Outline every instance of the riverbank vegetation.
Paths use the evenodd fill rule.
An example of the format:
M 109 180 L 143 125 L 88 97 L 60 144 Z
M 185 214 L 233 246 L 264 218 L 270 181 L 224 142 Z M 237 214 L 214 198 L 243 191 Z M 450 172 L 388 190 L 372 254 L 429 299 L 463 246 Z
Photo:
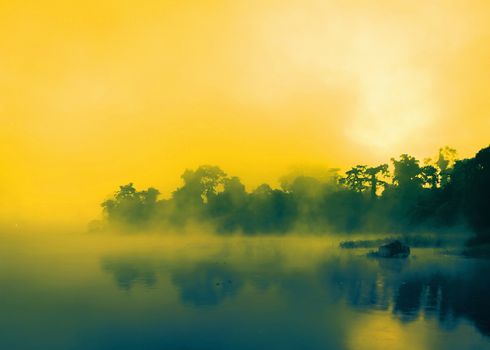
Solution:
M 319 233 L 326 232 L 348 233 L 353 232 L 408 233 L 468 230 L 474 234 L 469 244 L 486 244 L 490 242 L 490 147 L 482 149 L 472 158 L 458 160 L 454 149 L 447 147 L 440 149 L 437 158 L 421 161 L 407 154 L 391 159 L 389 163 L 370 166 L 362 164 L 353 167 L 342 174 L 332 169 L 329 176 L 321 178 L 303 175 L 282 177 L 280 188 L 273 188 L 266 183 L 248 192 L 238 177 L 229 175 L 217 166 L 204 165 L 192 170 L 187 170 L 182 174 L 183 185 L 175 190 L 169 198 L 161 199 L 159 191 L 155 188 L 139 190 L 131 183 L 119 187 L 112 197 L 102 203 L 105 220 L 109 225 L 121 225 L 129 229 L 160 228 L 175 230 L 184 230 L 192 224 L 208 225 L 219 234 L 240 233 L 249 235 L 260 234 L 282 234 L 294 231 Z

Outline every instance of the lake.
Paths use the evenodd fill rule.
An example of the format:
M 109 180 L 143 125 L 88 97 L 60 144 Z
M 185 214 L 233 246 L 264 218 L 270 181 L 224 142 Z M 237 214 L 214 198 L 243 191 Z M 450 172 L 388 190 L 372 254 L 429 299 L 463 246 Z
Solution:
M 23 349 L 49 350 L 126 349 L 370 349 L 490 349 L 490 261 L 447 255 L 436 249 L 413 249 L 411 257 L 405 260 L 366 258 L 366 249 L 343 250 L 338 248 L 339 238 L 289 236 L 285 237 L 220 237 L 208 235 L 192 235 L 186 236 L 85 234 L 69 232 L 43 232 L 25 233 L 19 229 L 0 233 L 0 349 L 12 350 Z

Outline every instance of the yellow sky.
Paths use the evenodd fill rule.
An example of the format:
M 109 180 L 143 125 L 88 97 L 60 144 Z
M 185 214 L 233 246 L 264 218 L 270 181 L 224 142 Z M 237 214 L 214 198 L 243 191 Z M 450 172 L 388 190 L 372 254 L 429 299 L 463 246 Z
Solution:
M 98 203 L 122 183 L 133 181 L 140 187 L 154 185 L 167 194 L 179 184 L 179 176 L 185 168 L 207 163 L 221 165 L 227 172 L 239 175 L 250 188 L 264 181 L 273 182 L 286 171 L 302 165 L 346 166 L 357 163 L 378 163 L 405 151 L 422 158 L 436 153 L 439 146 L 452 145 L 465 157 L 490 143 L 490 1 L 422 1 L 364 0 L 128 1 L 25 1 L 0 1 L 0 218 L 87 220 L 99 214 Z

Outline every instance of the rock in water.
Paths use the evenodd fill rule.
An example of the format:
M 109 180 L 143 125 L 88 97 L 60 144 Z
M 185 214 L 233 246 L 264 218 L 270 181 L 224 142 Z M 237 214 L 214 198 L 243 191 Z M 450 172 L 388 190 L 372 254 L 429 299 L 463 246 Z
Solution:
M 378 249 L 377 255 L 380 257 L 387 258 L 405 258 L 409 256 L 410 254 L 410 248 L 406 245 L 397 240 L 381 246 Z

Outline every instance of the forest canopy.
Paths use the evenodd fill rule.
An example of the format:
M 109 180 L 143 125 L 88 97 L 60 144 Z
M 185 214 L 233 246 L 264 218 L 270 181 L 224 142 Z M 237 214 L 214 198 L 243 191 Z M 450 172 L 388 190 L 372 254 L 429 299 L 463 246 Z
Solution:
M 343 173 L 331 169 L 329 176 L 320 178 L 306 175 L 292 175 L 281 178 L 281 188 L 275 189 L 264 183 L 249 193 L 238 177 L 229 175 L 217 166 L 204 165 L 193 170 L 187 169 L 181 176 L 183 183 L 168 199 L 159 199 L 160 192 L 153 187 L 138 191 L 132 183 L 120 186 L 113 196 L 102 203 L 105 220 L 111 225 L 123 225 L 129 228 L 140 229 L 150 227 L 183 230 L 191 223 L 212 225 L 216 232 L 224 234 L 237 232 L 246 234 L 286 233 L 295 230 L 311 232 L 380 232 L 403 233 L 427 230 L 446 230 L 469 229 L 475 233 L 475 241 L 486 242 L 490 240 L 490 217 L 489 213 L 490 183 L 490 146 L 479 151 L 473 158 L 458 160 L 454 149 L 447 147 L 441 148 L 437 158 L 421 161 L 407 154 L 403 154 L 387 163 L 370 166 L 362 164 L 356 165 Z

